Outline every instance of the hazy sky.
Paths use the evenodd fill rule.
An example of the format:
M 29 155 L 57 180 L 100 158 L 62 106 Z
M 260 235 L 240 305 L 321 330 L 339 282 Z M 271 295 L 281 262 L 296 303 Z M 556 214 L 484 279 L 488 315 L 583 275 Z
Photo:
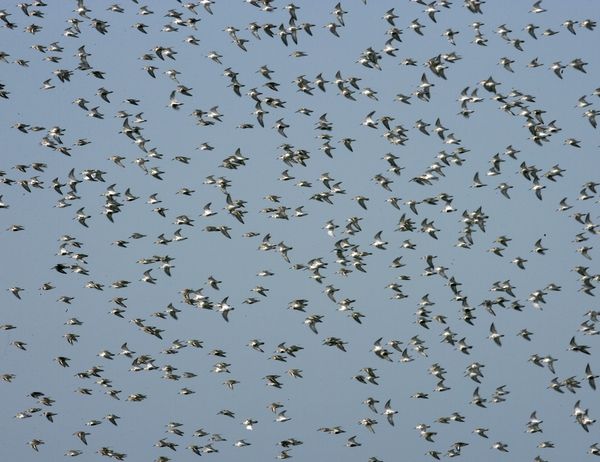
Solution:
M 111 11 L 110 2 L 50 2 L 46 5 L 5 6 L 0 33 L 1 135 L 0 236 L 1 325 L 16 327 L 0 331 L 3 348 L 0 363 L 2 453 L 6 460 L 59 460 L 70 451 L 89 461 L 127 453 L 127 460 L 195 460 L 189 445 L 211 459 L 259 461 L 291 456 L 298 460 L 432 460 L 431 450 L 472 460 L 585 460 L 592 444 L 599 442 L 598 425 L 584 424 L 600 415 L 585 366 L 600 374 L 594 326 L 598 267 L 598 132 L 592 124 L 599 97 L 596 2 L 545 0 L 536 6 L 517 0 L 480 2 L 480 14 L 458 1 L 443 4 L 380 0 L 335 2 L 298 0 L 291 11 L 284 2 L 256 3 L 220 0 L 209 7 L 172 1 L 123 2 Z M 392 427 L 382 413 L 388 399 L 395 413 Z M 466 372 L 472 364 L 482 365 L 478 384 Z M 434 364 L 442 368 L 444 391 L 438 391 Z M 322 316 L 314 334 L 304 320 Z M 287 448 L 276 444 L 291 438 L 304 443 Z M 391 362 L 373 352 L 377 339 Z M 457 412 L 465 422 L 440 423 Z M 340 338 L 346 351 L 323 344 Z M 330 434 L 317 429 L 339 427 L 346 433 Z M 262 343 L 262 353 L 247 345 L 255 339 Z M 494 324 L 501 346 L 488 337 Z M 460 340 L 470 347 L 468 356 L 458 350 Z M 87 446 L 73 433 L 87 431 Z M 447 328 L 455 345 L 442 342 Z M 218 307 L 232 307 L 225 321 Z M 376 414 L 363 401 L 376 399 Z M 260 41 L 247 27 L 273 24 L 256 30 Z M 174 421 L 181 435 L 166 432 Z M 477 386 L 483 407 L 473 403 Z M 119 415 L 116 427 L 103 417 Z M 27 443 L 41 440 L 37 454 Z M 496 443 L 506 444 L 506 452 L 491 448 Z M 414 351 L 416 335 L 425 350 Z M 549 387 L 555 377 L 562 394 Z M 265 111 L 263 128 L 255 111 Z M 537 366 L 530 358 L 551 358 Z M 485 427 L 487 439 L 472 432 Z M 334 302 L 323 291 L 334 287 Z M 289 421 L 274 421 L 282 410 Z M 133 353 L 120 355 L 124 342 Z M 209 203 L 213 216 L 201 216 Z M 279 376 L 272 387 L 265 376 Z M 364 419 L 375 419 L 370 433 Z M 176 443 L 176 452 L 159 444 Z M 209 444 L 219 453 L 202 453 Z M 400 362 L 404 349 L 412 361 Z M 351 436 L 360 446 L 345 446 Z M 242 422 L 257 421 L 249 431 Z M 228 372 L 214 372 L 224 362 Z

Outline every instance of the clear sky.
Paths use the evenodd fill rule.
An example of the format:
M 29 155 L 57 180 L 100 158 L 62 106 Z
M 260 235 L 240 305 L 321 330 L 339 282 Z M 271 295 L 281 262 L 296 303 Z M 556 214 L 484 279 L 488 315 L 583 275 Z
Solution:
M 459 442 L 461 460 L 586 460 L 591 445 L 600 441 L 597 424 L 580 425 L 572 414 L 580 400 L 579 422 L 600 417 L 596 395 L 585 376 L 600 372 L 594 317 L 598 268 L 598 133 L 590 120 L 598 104 L 598 30 L 591 30 L 600 10 L 594 1 L 543 1 L 535 6 L 527 2 L 487 0 L 475 14 L 461 1 L 426 4 L 406 0 L 296 1 L 291 11 L 284 2 L 220 1 L 205 7 L 176 1 L 122 2 L 116 12 L 107 1 L 47 1 L 48 5 L 4 6 L 0 31 L 0 137 L 1 325 L 16 328 L 1 330 L 1 450 L 5 460 L 59 460 L 70 451 L 87 461 L 127 453 L 127 460 L 195 460 L 188 445 L 219 450 L 205 457 L 259 462 L 289 455 L 298 460 L 432 460 L 431 450 L 443 457 Z M 430 372 L 431 365 L 442 367 L 445 391 L 434 391 L 441 380 Z M 474 363 L 482 365 L 478 384 L 464 372 Z M 392 427 L 382 413 L 388 399 L 395 412 Z M 310 316 L 321 316 L 316 335 L 304 321 Z M 158 369 L 133 371 L 132 361 L 145 369 L 144 356 Z M 554 358 L 554 370 L 529 358 Z M 277 443 L 292 438 L 304 442 L 287 449 Z M 454 345 L 442 342 L 445 328 L 454 333 Z M 344 342 L 345 352 L 324 342 L 336 338 Z M 391 362 L 373 352 L 377 339 Z M 247 28 L 251 24 L 275 26 L 256 30 L 260 40 Z M 179 423 L 180 435 L 167 432 L 170 421 Z M 376 384 L 355 379 L 367 376 L 373 367 Z M 426 357 L 410 343 L 418 335 Z M 329 434 L 317 429 L 340 427 L 345 433 Z M 262 353 L 247 345 L 255 339 L 262 342 Z M 501 346 L 488 337 L 494 324 Z M 87 446 L 73 433 L 87 431 Z M 206 178 L 226 181 L 223 191 Z M 484 406 L 473 404 L 477 386 Z M 119 415 L 116 428 L 103 416 Z M 456 412 L 465 419 L 441 423 Z M 470 355 L 457 350 L 463 337 Z M 289 306 L 304 299 L 304 312 Z M 139 402 L 127 400 L 136 393 L 147 397 Z M 363 402 L 374 398 L 377 414 Z M 402 231 L 401 216 L 414 224 Z M 549 387 L 555 377 L 563 394 Z M 335 287 L 334 302 L 323 291 Z M 41 439 L 37 453 L 27 444 Z M 225 320 L 218 308 L 232 307 Z M 369 432 L 362 419 L 376 420 Z M 506 444 L 506 452 L 491 448 L 496 443 Z M 260 104 L 247 93 L 258 89 Z M 104 286 L 102 291 L 86 287 L 91 282 Z M 518 334 L 525 329 L 532 333 L 529 341 Z M 255 111 L 265 111 L 263 128 Z M 386 32 L 397 27 L 400 41 Z M 472 432 L 485 427 L 487 439 Z M 274 421 L 282 410 L 289 421 Z M 159 444 L 177 443 L 176 452 Z M 134 353 L 120 355 L 124 343 Z M 213 371 L 223 361 L 228 372 Z M 209 203 L 213 216 L 201 216 Z M 84 377 L 96 365 L 102 372 Z M 258 421 L 247 431 L 245 419 Z M 405 348 L 412 361 L 401 362 Z M 360 446 L 345 446 L 351 436 Z M 105 392 L 117 389 L 118 401 Z M 258 71 L 266 65 L 270 80 Z M 524 258 L 523 270 L 512 260 Z M 279 402 L 276 415 L 267 407 Z M 278 376 L 273 387 L 265 377 Z M 257 250 L 266 241 L 273 249 Z M 322 77 L 324 92 L 314 81 Z M 213 276 L 218 290 L 206 282 Z

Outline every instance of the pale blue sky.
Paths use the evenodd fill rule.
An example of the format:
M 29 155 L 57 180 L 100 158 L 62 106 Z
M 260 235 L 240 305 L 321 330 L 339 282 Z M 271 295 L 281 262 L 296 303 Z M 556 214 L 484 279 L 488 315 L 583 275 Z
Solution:
M 595 299 L 584 293 L 575 266 L 587 266 L 589 276 L 597 275 L 597 237 L 568 215 L 577 212 L 598 221 L 598 195 L 578 201 L 584 183 L 598 181 L 598 133 L 582 114 L 598 105 L 596 33 L 578 25 L 586 19 L 597 19 L 598 7 L 592 1 L 542 1 L 545 12 L 534 15 L 530 2 L 489 0 L 482 5 L 483 14 L 472 14 L 459 0 L 435 14 L 435 24 L 415 1 L 342 1 L 345 26 L 336 28 L 340 38 L 327 31 L 336 2 L 297 1 L 297 24 L 311 23 L 313 36 L 299 29 L 297 45 L 260 32 L 258 41 L 247 28 L 250 22 L 290 25 L 286 2 L 272 1 L 273 13 L 240 1 L 215 1 L 212 15 L 199 5 L 194 15 L 179 2 L 147 2 L 151 15 L 138 15 L 141 4 L 122 2 L 123 13 L 108 11 L 110 2 L 87 2 L 89 20 L 78 16 L 75 2 L 47 2 L 42 17 L 25 17 L 19 6 L 4 7 L 15 28 L 0 27 L 0 48 L 9 63 L 0 62 L 0 81 L 9 98 L 0 100 L 3 149 L 0 167 L 13 182 L 38 177 L 44 189 L 0 185 L 4 209 L 0 209 L 2 306 L 0 322 L 17 328 L 1 331 L 0 374 L 16 374 L 10 383 L 2 381 L 2 451 L 9 460 L 59 460 L 68 450 L 81 450 L 84 460 L 102 460 L 97 452 L 104 446 L 133 460 L 195 460 L 187 445 L 205 446 L 214 433 L 228 440 L 212 443 L 219 453 L 203 455 L 224 460 L 272 461 L 283 449 L 275 443 L 292 437 L 304 442 L 288 452 L 297 460 L 432 460 L 426 451 L 445 453 L 462 440 L 461 460 L 585 460 L 590 445 L 599 441 L 596 425 L 587 434 L 571 415 L 576 400 L 592 419 L 598 416 L 595 393 L 584 379 L 587 363 L 598 374 L 597 337 L 578 331 L 587 311 L 596 309 Z M 532 141 L 519 106 L 511 117 L 480 83 L 492 75 L 507 103 L 520 100 L 513 90 L 534 98 L 522 106 L 542 110 L 542 131 L 554 120 L 557 130 L 541 148 Z M 432 131 L 438 118 L 465 150 L 462 167 L 453 162 L 428 186 L 410 180 L 427 172 L 441 150 L 451 153 L 458 145 L 446 144 Z M 423 276 L 426 254 L 456 279 L 476 318 L 471 326 L 461 320 L 461 306 L 441 275 Z M 66 184 L 71 168 L 80 181 L 84 170 L 101 170 L 104 181 L 81 181 L 69 208 L 53 207 L 71 188 L 63 186 L 61 196 L 49 187 L 54 179 Z M 89 275 L 57 273 L 52 267 L 77 261 L 57 254 L 64 234 L 75 238 Z M 347 263 L 352 272 L 343 278 L 333 247 L 345 237 L 357 250 L 373 253 L 363 258 L 364 273 Z M 233 309 L 226 323 L 219 312 L 183 304 L 180 290 L 199 289 L 214 304 L 226 298 Z M 372 111 L 407 129 L 404 146 L 388 143 L 381 121 L 375 129 L 361 125 Z M 228 178 L 230 198 L 246 201 L 243 225 L 226 211 L 226 195 L 204 181 L 208 175 Z M 479 209 L 487 216 L 484 232 L 474 224 L 471 249 L 455 247 L 464 226 L 461 214 Z M 132 359 L 149 354 L 157 367 L 172 365 L 175 374 L 194 373 L 196 378 L 166 380 L 161 370 L 130 372 Z M 163 159 L 150 158 L 121 132 L 123 111 Z M 285 102 L 282 109 L 265 104 L 264 129 L 255 120 L 255 101 L 245 94 L 252 88 Z M 394 7 L 396 27 L 403 32 L 394 57 L 382 52 L 390 25 L 381 17 Z M 112 399 L 95 380 L 75 377 L 97 364 L 122 399 Z M 310 198 L 328 189 L 317 179 L 326 172 L 347 193 L 332 195 L 333 206 Z M 176 32 L 163 32 L 169 10 L 200 19 L 195 30 L 181 24 Z M 415 323 L 420 300 L 428 293 L 431 315 L 447 316 L 446 325 L 433 320 L 426 329 Z M 463 59 L 445 64 L 446 81 L 422 65 L 428 60 L 453 51 Z M 113 184 L 122 207 L 112 223 L 102 214 L 107 187 Z M 357 324 L 322 292 L 332 283 L 337 301 L 350 298 L 363 323 Z M 65 129 L 61 139 L 70 157 L 39 144 L 54 125 Z M 343 97 L 334 82 L 336 73 L 360 79 L 352 101 Z M 473 347 L 468 357 L 440 340 L 446 326 Z M 522 162 L 540 169 L 541 202 L 519 170 Z M 495 318 L 479 305 L 500 295 L 525 306 L 521 312 L 494 305 Z M 283 142 L 309 153 L 304 166 L 281 161 Z M 163 72 L 177 69 L 180 84 L 192 88 L 190 97 L 177 93 L 178 112 L 167 106 L 177 85 Z M 431 85 L 429 103 L 412 96 L 409 106 L 393 99 L 418 91 L 423 72 Z M 310 278 L 312 271 L 289 268 L 317 258 L 325 262 L 323 285 Z M 190 112 L 217 107 L 223 118 L 210 126 L 199 126 Z M 265 235 L 290 247 L 288 264 L 276 251 L 257 251 Z M 573 376 L 582 383 L 576 394 L 547 389 L 555 376 L 559 382 Z M 170 278 L 155 264 L 141 265 L 138 260 L 156 255 L 174 258 Z M 578 57 L 587 63 L 585 74 L 567 66 L 561 80 L 549 68 L 555 61 L 566 65 Z M 282 342 L 303 347 L 285 363 L 270 359 Z M 381 54 L 379 71 L 356 63 L 368 46 Z M 466 86 L 484 101 L 468 104 L 470 118 L 459 115 L 461 93 Z M 157 46 L 172 48 L 176 59 L 139 60 Z M 175 340 L 201 339 L 204 349 L 188 346 L 174 355 L 165 354 Z M 528 361 L 533 354 L 556 357 L 555 374 Z M 433 392 L 439 380 L 427 371 L 434 363 L 444 367 L 447 392 Z M 141 156 L 164 173 L 161 181 L 146 174 L 133 161 Z M 219 166 L 239 148 L 248 161 L 234 170 Z M 444 200 L 432 206 L 422 201 L 445 193 L 452 196 L 453 213 L 442 213 Z M 378 386 L 351 379 L 366 367 L 376 368 Z M 480 385 L 464 375 L 473 361 L 485 365 Z M 135 353 L 131 359 L 119 354 L 111 361 L 97 356 L 104 349 L 117 355 L 124 341 Z M 161 340 L 139 330 L 132 317 L 163 330 Z M 94 119 L 72 101 L 83 97 L 105 117 Z M 279 401 L 291 421 L 278 423 L 267 405 Z M 380 337 L 394 362 L 383 361 L 370 351 Z M 512 239 L 500 257 L 488 251 L 501 234 Z M 507 38 L 524 40 L 521 52 L 495 32 L 502 23 L 511 31 Z M 399 363 L 402 354 L 385 343 L 399 339 L 415 361 Z M 415 222 L 415 232 L 395 232 L 403 212 Z M 289 220 L 271 218 L 261 209 L 285 205 Z M 536 411 L 544 433 L 525 433 L 531 412 Z M 127 298 L 123 319 L 108 313 L 118 296 Z M 509 280 L 516 297 L 489 290 L 495 282 Z M 74 17 L 81 19 L 79 38 L 61 36 Z M 238 73 L 242 98 L 228 86 L 227 67 Z M 396 411 L 394 428 L 380 415 L 388 398 Z M 350 217 L 359 217 L 362 231 L 352 235 L 342 233 Z M 548 293 L 539 311 L 527 300 L 536 289 Z M 179 310 L 178 319 L 152 317 L 171 303 Z M 426 343 L 428 357 L 411 350 L 411 338 L 417 335 Z M 323 315 L 316 336 L 303 322 L 308 315 Z M 333 159 L 323 153 L 318 133 L 330 134 Z M 256 71 L 266 64 L 279 91 L 262 86 L 268 81 Z M 591 356 L 567 350 L 574 335 L 578 344 L 590 345 Z M 235 26 L 248 52 L 239 49 L 224 28 Z M 30 47 L 57 42 L 65 51 L 40 53 Z M 170 239 L 179 227 L 185 241 L 154 244 L 160 233 Z M 423 423 L 432 427 L 434 444 L 425 440 L 414 426 Z M 322 345 L 326 337 L 342 338 L 347 352 Z M 47 408 L 28 395 L 37 390 L 56 401 Z M 490 403 L 495 389 L 503 385 L 510 392 L 502 403 Z M 80 46 L 84 46 L 92 69 L 78 71 Z M 420 232 L 422 220 L 433 221 L 438 240 Z M 297 91 L 298 75 L 311 82 L 313 96 Z M 400 283 L 406 299 L 394 301 L 388 283 Z M 227 226 L 231 238 L 201 230 L 207 226 Z M 44 172 L 13 169 L 13 165 L 48 164 Z M 387 152 L 396 156 L 401 175 L 388 171 Z M 566 171 L 553 182 L 542 176 L 556 165 Z M 503 336 L 500 348 L 489 339 L 491 322 Z M 288 309 L 292 300 L 307 299 L 306 313 Z M 389 192 L 372 180 L 378 173 L 392 180 Z M 71 82 L 60 83 L 53 70 L 72 70 Z M 315 129 L 322 113 L 332 125 L 330 133 Z M 280 375 L 281 389 L 266 386 L 265 375 Z M 90 25 L 95 18 L 110 24 L 104 36 Z M 377 419 L 374 435 L 357 422 L 365 418 Z M 178 444 L 177 452 L 154 446 L 162 438 Z M 168 422 L 180 422 L 183 436 L 166 433 Z M 437 423 L 454 412 L 463 414 L 465 422 Z M 470 404 L 477 385 L 487 409 Z M 498 152 L 501 175 L 486 176 Z M 473 44 L 476 20 L 487 46 Z M 316 429 L 339 426 L 347 433 L 331 436 Z M 324 93 L 312 83 L 320 72 L 328 82 Z M 362 402 L 370 396 L 379 401 L 376 415 Z M 220 361 L 228 363 L 229 374 L 209 372 Z M 246 345 L 254 338 L 264 342 L 262 354 Z M 408 27 L 416 18 L 424 26 L 422 37 Z M 370 246 L 379 230 L 387 250 Z M 497 64 L 504 56 L 512 60 L 513 74 Z M 194 220 L 193 227 L 173 223 L 182 214 Z M 429 137 L 414 127 L 419 119 L 429 124 Z M 280 118 L 287 126 L 285 139 L 273 127 Z M 441 34 L 449 28 L 457 32 L 454 46 Z M 217 216 L 201 217 L 204 205 L 210 202 Z M 73 219 L 84 206 L 88 228 Z M 496 187 L 502 182 L 512 186 L 507 200 Z M 575 250 L 582 245 L 592 247 L 589 261 Z M 89 432 L 87 447 L 72 433 L 83 430 Z M 117 428 L 101 417 L 111 413 L 120 416 Z M 26 443 L 36 438 L 44 441 L 37 454 Z M 333 238 L 323 228 L 330 219 L 338 227 Z M 205 283 L 210 275 L 221 281 L 218 292 Z M 150 267 L 157 284 L 139 281 Z M 107 103 L 96 94 L 101 86 L 112 92 Z M 541 237 L 546 256 L 530 252 Z M 250 432 L 241 424 L 247 417 L 259 421 Z M 126 401 L 134 392 L 148 395 L 143 402 Z M 487 440 L 471 432 L 477 427 L 489 428 Z M 118 279 L 132 282 L 126 289 L 110 288 Z M 13 417 L 33 407 L 42 409 L 23 419 Z M 523 28 L 530 23 L 537 25 L 535 41 Z M 53 358 L 70 357 L 69 368 L 61 368 Z M 103 292 L 84 287 L 90 280 L 105 286 Z M 508 454 L 490 448 L 497 441 L 507 444 Z M 534 333 L 530 342 L 516 335 L 524 328 Z M 504 154 L 509 144 L 519 151 L 516 160 Z M 510 261 L 519 256 L 527 260 L 523 271 Z M 124 169 L 107 159 L 115 154 L 123 157 Z M 368 198 L 366 210 L 351 198 L 361 195 Z M 73 346 L 62 337 L 70 332 L 80 336 Z M 470 188 L 476 172 L 486 187 Z M 287 369 L 302 369 L 302 379 L 289 377 Z M 212 50 L 221 55 L 221 65 L 206 57 Z M 366 88 L 376 91 L 377 101 L 359 93 Z M 24 31 L 31 23 L 43 27 L 34 35 Z M 252 291 L 258 284 L 268 289 L 266 298 Z M 29 125 L 27 135 L 12 127 L 19 122 Z M 213 349 L 225 350 L 226 358 L 207 355 Z M 232 391 L 222 383 L 230 378 L 239 381 Z M 40 415 L 45 411 L 56 413 L 53 424 Z M 156 65 L 155 80 L 141 68 Z M 414 250 L 400 248 L 405 238 L 417 246 Z M 361 447 L 344 447 L 354 434 Z M 404 202 L 418 200 L 416 216 Z M 235 419 L 216 414 L 224 408 L 235 413 Z M 201 427 L 211 435 L 201 438 L 191 436 Z M 429 394 L 428 400 L 410 398 L 416 391 Z M 140 199 L 124 202 L 126 188 Z M 55 301 L 63 295 L 74 297 L 70 305 Z M 199 40 L 198 47 L 183 41 L 190 34 Z M 570 138 L 580 140 L 580 149 L 564 144 Z M 562 22 L 577 20 L 572 35 Z M 385 200 L 399 196 L 400 211 Z M 73 316 L 84 323 L 80 326 L 64 325 Z M 128 242 L 126 249 L 110 244 L 119 238 Z M 177 193 L 183 186 L 195 191 L 189 197 Z M 556 211 L 565 196 L 570 211 Z M 551 282 L 563 288 L 560 292 L 544 290 Z M 351 153 L 339 140 L 353 138 Z M 537 448 L 544 441 L 554 442 L 555 449 Z M 105 72 L 103 80 L 88 74 L 89 70 Z M 176 156 L 190 157 L 189 165 L 171 159 Z M 74 392 L 80 387 L 92 389 L 91 396 Z M 308 216 L 291 217 L 301 205 Z M 278 181 L 285 169 L 295 179 Z M 185 386 L 196 393 L 186 396 L 177 393 Z M 166 209 L 166 218 L 151 210 L 159 206 Z M 155 192 L 161 204 L 145 203 Z M 23 287 L 19 301 L 9 290 Z M 248 306 L 243 300 L 255 296 L 260 302 Z M 576 107 L 584 94 L 590 107 Z M 270 277 L 255 276 L 263 269 L 275 273 Z M 146 23 L 146 35 L 131 26 Z M 137 107 L 123 102 L 127 97 L 139 100 Z M 301 179 L 312 184 L 310 188 L 294 186 Z M 296 112 L 302 107 L 313 111 L 310 117 Z M 293 51 L 304 51 L 307 57 L 291 58 Z M 55 89 L 39 89 L 47 78 Z M 574 244 L 578 232 L 590 240 Z M 266 195 L 280 196 L 279 204 L 268 201 Z M 135 231 L 147 236 L 138 240 L 129 238 Z M 400 256 L 403 268 L 389 267 Z M 526 67 L 535 57 L 543 66 Z M 61 57 L 57 64 L 43 59 L 49 56 Z M 134 124 L 139 111 L 147 122 Z M 417 66 L 399 65 L 409 57 Z M 37 290 L 47 281 L 54 290 Z M 233 447 L 242 438 L 251 446 Z M 204 142 L 214 150 L 196 150 Z M 26 352 L 12 345 L 24 341 Z M 17 223 L 24 231 L 6 230 Z M 91 144 L 73 146 L 80 138 Z M 102 425 L 85 426 L 93 418 Z

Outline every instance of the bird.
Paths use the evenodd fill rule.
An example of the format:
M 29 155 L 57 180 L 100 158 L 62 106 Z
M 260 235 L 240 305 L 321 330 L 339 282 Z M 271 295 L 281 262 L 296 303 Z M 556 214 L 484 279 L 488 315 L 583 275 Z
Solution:
M 530 335 L 534 335 L 530 332 L 526 330 L 528 329 L 524 329 L 520 331 L 519 332 L 517 335 L 520 336 L 526 340 L 531 341 Z
M 355 197 L 351 200 L 353 200 L 357 201 L 362 208 L 366 210 L 367 209 L 366 205 L 366 201 L 367 201 L 370 199 L 360 195 Z
M 104 417 L 102 418 L 109 420 L 112 424 L 116 426 L 117 425 L 116 420 L 117 419 L 121 418 L 120 417 L 114 414 L 108 414 Z
M 156 283 L 156 279 L 151 276 L 150 273 L 153 270 L 151 269 L 143 273 L 145 275 L 139 280 L 141 281 L 149 283 L 154 284 Z
M 19 299 L 21 299 L 20 294 L 20 292 L 24 290 L 25 289 L 15 286 L 8 288 L 7 290 L 11 292 L 16 297 Z
M 39 452 L 38 446 L 44 444 L 44 443 L 42 440 L 38 439 L 32 439 L 26 444 L 29 444 L 35 451 Z
M 85 214 L 84 211 L 84 206 L 77 211 L 77 214 L 75 218 L 79 223 L 86 227 L 90 227 L 86 224 L 86 219 L 88 219 L 92 217 L 90 216 Z
M 496 449 L 503 452 L 510 452 L 506 449 L 508 445 L 501 442 L 497 442 L 493 444 L 492 449 Z
M 510 264 L 511 263 L 516 263 L 519 268 L 524 270 L 525 268 L 523 264 L 524 263 L 528 261 L 526 260 L 525 260 L 520 257 L 516 257 L 515 259 L 511 260 Z
M 228 316 L 230 311 L 236 309 L 227 303 L 229 297 L 225 297 L 220 303 L 215 304 L 215 306 L 218 306 L 219 310 L 217 311 L 221 312 L 222 316 L 223 317 L 225 321 L 229 322 Z
M 496 330 L 496 329 L 493 322 L 490 327 L 490 330 L 491 334 L 487 337 L 492 339 L 498 346 L 502 346 L 501 339 L 504 335 L 503 334 L 499 334 Z
M 66 361 L 70 361 L 70 358 L 60 356 L 54 359 L 55 360 L 63 367 L 69 367 L 68 362 Z
M 345 446 L 350 447 L 357 447 L 363 445 L 355 440 L 356 436 L 352 436 L 354 437 L 350 437 L 345 445 Z
M 474 433 L 485 438 L 488 438 L 488 436 L 484 433 L 489 430 L 486 428 L 477 428 L 473 430 L 473 434 Z
M 392 409 L 391 406 L 391 399 L 385 403 L 384 407 L 384 411 L 381 415 L 386 415 L 388 421 L 390 425 L 394 426 L 393 416 L 398 413 L 398 412 Z
M 434 23 L 437 22 L 435 18 L 435 13 L 437 13 L 440 11 L 434 8 L 434 6 L 435 2 L 432 2 L 428 4 L 426 10 L 425 8 L 424 12 L 428 13 L 428 14 L 430 18 Z
M 588 380 L 590 386 L 594 391 L 596 388 L 595 379 L 599 377 L 595 375 L 594 375 L 591 370 L 589 363 L 586 365 L 585 372 L 586 376 L 582 379 L 584 380 Z
M 575 338 L 576 337 L 572 337 L 569 344 L 570 344 L 569 349 L 568 347 L 567 351 L 572 351 L 579 352 L 583 353 L 590 356 L 590 352 L 587 350 L 591 347 L 584 345 L 580 345 L 576 343 Z
M 374 346 L 371 351 L 373 351 L 377 356 L 390 362 L 392 362 L 392 359 L 388 355 L 393 354 L 387 350 L 380 345 L 382 338 L 379 339 L 374 342 Z
M 479 178 L 479 173 L 477 172 L 474 177 L 473 180 L 474 182 L 471 187 L 474 188 L 479 188 L 487 185 L 482 183 Z
M 483 408 L 487 408 L 486 407 L 484 403 L 488 400 L 480 397 L 479 392 L 479 387 L 477 387 L 473 393 L 473 399 L 471 403 Z
M 545 251 L 549 250 L 548 249 L 543 247 L 541 243 L 542 239 L 538 239 L 540 240 L 536 241 L 534 249 L 530 250 L 533 252 L 538 253 L 542 255 L 545 255 Z
M 292 419 L 286 416 L 285 415 L 286 411 L 284 410 L 280 412 L 279 411 L 277 418 L 274 420 L 277 422 L 285 422 Z

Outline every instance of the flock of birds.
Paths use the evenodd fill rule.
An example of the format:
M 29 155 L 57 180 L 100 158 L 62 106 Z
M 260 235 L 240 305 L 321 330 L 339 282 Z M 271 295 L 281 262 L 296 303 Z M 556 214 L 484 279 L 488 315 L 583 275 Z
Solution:
M 600 456 L 594 396 L 600 365 L 595 361 L 600 310 L 595 309 L 598 200 L 597 121 L 596 62 L 578 55 L 595 37 L 595 20 L 584 17 L 542 26 L 548 13 L 540 0 L 491 32 L 495 17 L 484 14 L 492 0 L 395 2 L 374 21 L 360 18 L 382 8 L 377 0 L 334 4 L 330 16 L 313 18 L 324 6 L 307 1 L 285 4 L 271 0 L 172 2 L 113 4 L 76 0 L 71 17 L 57 17 L 58 6 L 36 1 L 0 9 L 0 100 L 5 148 L 0 160 L 0 206 L 4 292 L 0 331 L 4 351 L 1 358 L 3 451 L 11 460 L 72 456 L 165 461 L 207 455 L 229 459 L 388 460 L 453 457 L 493 460 L 583 460 L 586 454 Z M 574 54 L 568 61 L 522 63 L 517 56 L 558 34 L 571 40 L 552 45 Z M 468 58 L 506 42 L 505 54 L 491 70 Z M 499 411 L 513 400 L 530 421 Z M 526 88 L 509 90 L 502 81 L 515 75 Z M 447 16 L 459 8 L 463 23 L 450 26 Z M 435 56 L 423 59 L 403 58 L 412 51 Z M 535 275 L 556 280 L 531 287 Z M 526 75 L 543 66 L 533 86 Z M 562 100 L 565 88 L 582 97 Z M 292 82 L 277 78 L 288 73 L 300 74 Z M 463 60 L 471 70 L 457 78 Z M 522 242 L 531 231 L 537 240 Z

